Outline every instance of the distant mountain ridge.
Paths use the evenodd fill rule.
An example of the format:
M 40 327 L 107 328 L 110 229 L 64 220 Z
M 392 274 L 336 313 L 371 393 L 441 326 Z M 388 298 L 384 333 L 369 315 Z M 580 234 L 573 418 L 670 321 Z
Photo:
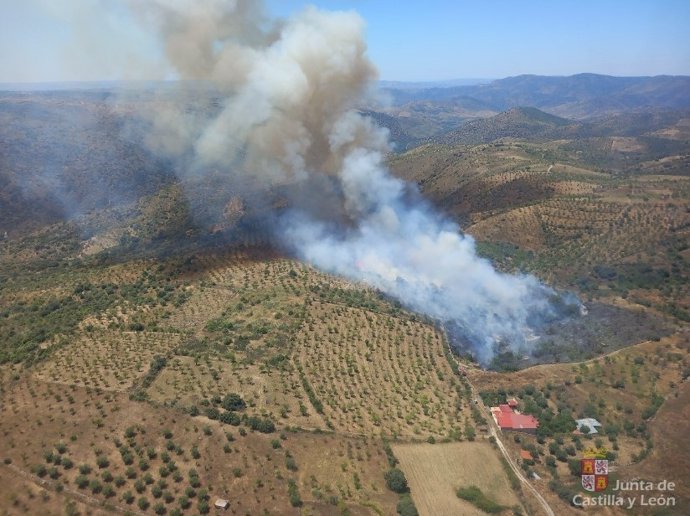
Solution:
M 445 88 L 397 89 L 390 88 L 385 90 L 396 106 L 423 101 L 430 101 L 451 104 L 461 100 L 464 105 L 470 99 L 497 112 L 501 112 L 516 106 L 530 106 L 560 116 L 572 118 L 582 118 L 637 109 L 662 108 L 669 109 L 690 108 L 690 76 L 619 77 L 586 73 L 566 77 L 554 76 L 523 75 L 496 80 L 489 83 Z
M 568 119 L 556 116 L 532 107 L 516 107 L 487 118 L 482 118 L 466 121 L 456 129 L 428 139 L 427 142 L 454 145 L 460 144 L 473 145 L 492 142 L 504 138 L 524 139 L 536 141 L 621 136 L 642 136 L 666 127 L 672 126 L 682 119 L 690 117 L 690 111 L 686 109 L 649 111 L 614 114 L 582 120 Z

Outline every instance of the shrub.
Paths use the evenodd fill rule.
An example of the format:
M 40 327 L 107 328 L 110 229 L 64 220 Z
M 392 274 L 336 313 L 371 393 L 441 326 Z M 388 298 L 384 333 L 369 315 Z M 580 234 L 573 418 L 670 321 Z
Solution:
M 95 494 L 100 493 L 102 489 L 102 485 L 96 480 L 94 479 L 89 482 L 89 488 L 91 492 Z
M 395 492 L 400 493 L 404 493 L 408 491 L 408 486 L 407 481 L 404 474 L 399 468 L 393 468 L 385 473 L 384 477 L 387 485 L 389 489 Z
M 129 465 L 133 464 L 134 460 L 134 456 L 132 455 L 130 451 L 126 451 L 123 453 L 121 452 L 122 459 L 124 464 L 129 466 Z
M 390 467 L 393 468 L 398 464 L 398 460 L 397 459 L 394 455 L 392 449 L 390 445 L 387 441 L 384 441 L 384 451 L 385 453 Z
M 228 411 L 224 411 L 219 417 L 220 421 L 225 424 L 229 424 L 234 426 L 238 426 L 241 421 L 239 415 L 234 412 Z
M 147 510 L 150 504 L 147 498 L 145 497 L 140 497 L 138 501 L 138 507 L 143 511 Z
M 275 424 L 269 419 L 252 416 L 247 419 L 247 423 L 249 427 L 253 430 L 258 431 L 262 433 L 271 433 L 275 431 Z
M 303 504 L 299 493 L 298 488 L 294 480 L 290 479 L 288 482 L 288 491 L 290 503 L 293 507 L 299 507 Z
M 465 488 L 459 488 L 457 492 L 457 496 L 468 501 L 484 512 L 489 513 L 498 513 L 504 510 L 505 508 L 487 497 L 477 486 L 472 485 L 472 486 Z
M 287 454 L 286 456 L 285 463 L 287 469 L 291 471 L 297 471 L 298 467 L 295 460 L 291 455 Z
M 246 404 L 239 394 L 234 393 L 230 393 L 225 396 L 222 401 L 222 406 L 225 410 L 230 411 L 237 411 L 246 408 Z
M 397 504 L 396 511 L 401 516 L 418 516 L 418 512 L 414 503 L 409 495 L 405 494 L 406 495 L 401 496 Z

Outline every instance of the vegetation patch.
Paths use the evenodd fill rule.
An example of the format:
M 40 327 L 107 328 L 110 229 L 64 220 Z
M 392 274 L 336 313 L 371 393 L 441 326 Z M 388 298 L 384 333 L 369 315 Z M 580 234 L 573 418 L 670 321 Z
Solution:
M 494 514 L 502 511 L 507 508 L 490 499 L 486 494 L 485 495 L 479 487 L 472 485 L 473 486 L 457 488 L 457 496 L 462 499 L 468 501 L 485 513 Z

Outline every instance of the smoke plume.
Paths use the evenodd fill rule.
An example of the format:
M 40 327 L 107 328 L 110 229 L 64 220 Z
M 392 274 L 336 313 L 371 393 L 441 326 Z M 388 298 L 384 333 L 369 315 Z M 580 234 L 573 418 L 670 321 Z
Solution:
M 210 116 L 199 116 L 172 103 L 156 111 L 148 141 L 152 148 L 184 161 L 186 174 L 201 175 L 219 171 L 235 181 L 246 179 L 272 189 L 291 184 L 302 196 L 291 200 L 290 209 L 271 221 L 277 238 L 299 257 L 321 269 L 368 284 L 399 300 L 403 305 L 459 329 L 480 362 L 488 364 L 499 341 L 520 352 L 527 344 L 525 336 L 542 320 L 555 315 L 551 300 L 556 293 L 531 276 L 502 274 L 477 256 L 473 239 L 422 200 L 414 187 L 393 177 L 385 167 L 385 156 L 389 151 L 388 134 L 356 110 L 369 100 L 377 71 L 367 57 L 363 21 L 355 12 L 326 12 L 312 7 L 284 20 L 269 19 L 256 0 L 153 0 L 148 2 L 130 1 L 129 6 L 144 25 L 157 31 L 167 59 L 181 79 L 211 85 L 221 102 Z M 313 197 L 328 196 L 329 202 L 315 202 Z

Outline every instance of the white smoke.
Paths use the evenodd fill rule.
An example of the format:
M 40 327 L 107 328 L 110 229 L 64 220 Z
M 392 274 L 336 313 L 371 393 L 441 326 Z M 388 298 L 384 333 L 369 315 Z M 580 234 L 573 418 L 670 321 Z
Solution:
M 175 69 L 180 79 L 209 82 L 224 99 L 219 109 L 208 119 L 201 119 L 174 105 L 158 111 L 149 140 L 153 147 L 175 156 L 191 153 L 195 171 L 223 170 L 229 175 L 252 178 L 269 187 L 298 182 L 309 186 L 313 178 L 331 178 L 342 206 L 331 206 L 331 211 L 301 210 L 299 201 L 280 221 L 275 231 L 287 247 L 318 268 L 368 284 L 401 301 L 407 307 L 461 328 L 481 363 L 490 361 L 496 341 L 508 342 L 516 351 L 523 345 L 534 320 L 551 312 L 549 298 L 555 293 L 531 276 L 508 275 L 496 271 L 488 261 L 478 258 L 473 239 L 460 233 L 459 228 L 419 199 L 414 188 L 391 176 L 384 163 L 389 148 L 387 132 L 356 112 L 369 98 L 376 72 L 366 53 L 363 21 L 355 12 L 327 12 L 311 7 L 285 20 L 269 20 L 256 0 L 131 0 L 128 4 L 145 26 L 158 31 L 169 64 Z M 346 224 L 335 213 L 346 215 Z
M 496 343 L 505 341 L 513 351 L 522 351 L 528 344 L 525 338 L 531 331 L 530 322 L 554 315 L 549 299 L 555 294 L 533 277 L 503 274 L 495 270 L 489 262 L 477 256 L 473 239 L 460 233 L 459 228 L 419 201 L 407 201 L 404 196 L 408 186 L 387 173 L 380 153 L 361 148 L 354 150 L 346 157 L 341 177 L 347 202 L 355 207 L 360 215 L 354 227 L 339 231 L 327 223 L 320 223 L 294 214 L 283 227 L 286 239 L 303 259 L 324 270 L 366 283 L 399 300 L 409 308 L 461 329 L 466 342 L 480 363 L 487 365 L 493 356 Z

